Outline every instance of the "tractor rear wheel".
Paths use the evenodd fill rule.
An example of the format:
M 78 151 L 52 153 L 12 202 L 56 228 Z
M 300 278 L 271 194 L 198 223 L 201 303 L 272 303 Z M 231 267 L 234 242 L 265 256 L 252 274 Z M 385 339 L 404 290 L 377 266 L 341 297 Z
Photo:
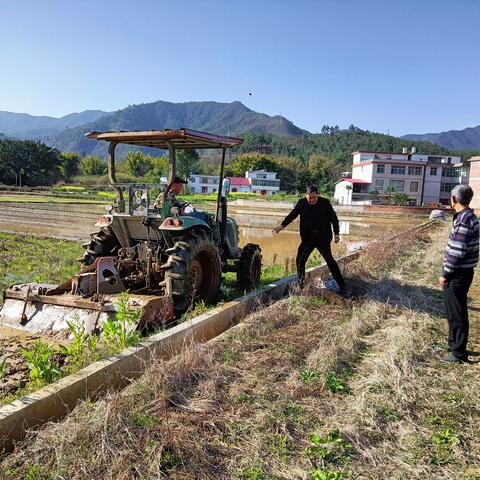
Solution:
M 120 246 L 116 237 L 110 229 L 104 228 L 98 232 L 91 234 L 91 238 L 90 242 L 86 242 L 83 246 L 85 249 L 84 255 L 76 260 L 82 263 L 82 268 L 91 265 L 97 257 L 114 256 L 119 247 Z
M 256 288 L 260 284 L 262 262 L 261 249 L 259 245 L 249 243 L 242 248 L 241 256 L 237 268 L 237 280 L 241 288 L 246 289 Z
M 210 304 L 216 300 L 221 281 L 221 261 L 217 245 L 204 230 L 197 230 L 179 238 L 173 248 L 169 250 L 169 257 L 166 264 L 165 283 L 171 281 L 174 308 L 177 314 L 181 314 L 200 300 Z

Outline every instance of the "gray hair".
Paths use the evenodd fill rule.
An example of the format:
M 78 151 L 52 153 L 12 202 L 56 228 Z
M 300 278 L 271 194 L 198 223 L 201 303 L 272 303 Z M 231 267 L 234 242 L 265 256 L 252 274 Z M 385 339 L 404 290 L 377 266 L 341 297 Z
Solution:
M 471 187 L 467 185 L 456 185 L 451 192 L 451 196 L 455 198 L 457 202 L 463 205 L 468 206 L 473 198 L 474 193 Z

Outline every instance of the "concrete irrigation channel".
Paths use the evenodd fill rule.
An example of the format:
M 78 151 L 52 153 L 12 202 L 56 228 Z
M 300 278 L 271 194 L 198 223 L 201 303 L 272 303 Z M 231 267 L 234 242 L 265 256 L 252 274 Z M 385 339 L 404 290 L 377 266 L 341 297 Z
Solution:
M 113 356 L 96 362 L 71 375 L 0 408 L 0 451 L 7 452 L 12 450 L 16 442 L 23 438 L 27 430 L 50 421 L 61 419 L 73 409 L 79 400 L 95 400 L 106 392 L 120 389 L 142 374 L 151 359 L 168 359 L 177 353 L 186 345 L 193 342 L 205 342 L 216 337 L 231 327 L 237 324 L 250 313 L 262 306 L 278 300 L 288 295 L 296 280 L 296 276 L 289 276 L 271 284 L 260 290 L 252 292 L 160 333 L 151 336 L 145 339 L 137 346 L 128 348 Z M 411 228 L 388 238 L 387 242 L 430 228 L 435 220 Z M 326 265 L 311 268 L 307 272 L 307 281 L 329 276 Z M 339 258 L 339 263 L 342 268 L 359 257 L 361 250 Z

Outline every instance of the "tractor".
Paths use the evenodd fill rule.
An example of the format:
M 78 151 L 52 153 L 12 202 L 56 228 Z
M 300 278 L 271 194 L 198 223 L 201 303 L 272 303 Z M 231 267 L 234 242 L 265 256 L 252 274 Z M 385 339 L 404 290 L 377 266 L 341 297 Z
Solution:
M 108 142 L 108 169 L 109 183 L 116 193 L 114 205 L 107 205 L 105 214 L 100 217 L 95 225 L 98 229 L 84 245 L 85 251 L 81 259 L 81 271 L 60 285 L 31 284 L 15 285 L 4 291 L 4 305 L 0 313 L 0 323 L 36 332 L 47 330 L 66 330 L 70 316 L 77 314 L 83 321 L 87 332 L 100 331 L 102 322 L 109 316 L 115 316 L 116 302 L 121 293 L 127 291 L 132 304 L 142 311 L 137 328 L 154 327 L 167 322 L 180 315 L 200 301 L 211 303 L 216 300 L 222 280 L 222 272 L 235 272 L 240 289 L 248 290 L 259 286 L 261 271 L 261 248 L 254 243 L 239 247 L 239 231 L 236 222 L 227 216 L 227 202 L 230 185 L 229 179 L 224 177 L 225 154 L 227 149 L 242 143 L 241 139 L 210 134 L 187 129 L 167 130 L 104 132 L 93 132 L 85 134 L 88 139 Z M 186 201 L 180 209 L 172 209 L 167 201 L 160 203 L 152 201 L 151 192 L 163 186 L 162 198 L 167 198 L 176 176 L 176 152 L 180 149 L 221 149 L 221 159 L 215 212 L 199 211 Z M 122 184 L 116 181 L 115 164 L 115 149 L 120 144 L 141 147 L 152 147 L 168 151 L 169 172 L 166 184 Z

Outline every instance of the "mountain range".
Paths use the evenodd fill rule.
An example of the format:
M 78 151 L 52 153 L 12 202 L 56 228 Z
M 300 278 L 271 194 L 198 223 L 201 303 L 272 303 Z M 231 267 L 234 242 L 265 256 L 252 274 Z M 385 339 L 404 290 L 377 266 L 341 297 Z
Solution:
M 415 134 L 410 134 L 400 137 L 408 140 L 421 141 L 426 141 L 453 150 L 467 150 L 480 149 L 480 124 L 479 126 L 466 128 L 462 130 L 453 130 L 437 133 Z
M 105 156 L 107 147 L 106 142 L 95 142 L 84 137 L 85 133 L 93 131 L 144 130 L 187 127 L 192 129 L 233 136 L 249 132 L 258 133 L 268 133 L 280 136 L 298 136 L 310 133 L 299 128 L 282 116 L 271 116 L 253 111 L 240 102 L 222 103 L 212 101 L 177 103 L 158 101 L 157 102 L 135 105 L 113 112 L 91 111 L 68 115 L 59 119 L 48 117 L 36 117 L 26 114 L 16 114 L 8 112 L 0 112 L 0 131 L 8 136 L 14 136 L 18 138 L 36 138 L 63 151 L 71 151 L 86 155 L 90 154 Z
M 25 113 L 16 113 L 4 111 L 0 111 L 0 132 L 8 137 L 13 137 L 19 139 L 38 139 L 57 134 L 66 129 L 73 128 L 86 123 L 91 122 L 108 113 L 100 110 L 87 110 L 80 113 L 72 113 L 59 118 L 44 116 L 35 116 Z
M 93 131 L 142 130 L 188 127 L 192 129 L 233 136 L 248 133 L 265 133 L 285 137 L 297 137 L 310 133 L 298 127 L 282 116 L 271 116 L 251 110 L 240 102 L 222 103 L 210 101 L 177 103 L 158 101 L 151 103 L 132 105 L 114 112 L 108 112 L 100 110 L 88 110 L 78 113 L 74 113 L 58 118 L 0 111 L 0 138 L 38 139 L 62 151 L 71 151 L 86 155 L 91 154 L 105 156 L 107 148 L 105 143 L 88 140 L 84 137 L 85 133 Z M 480 126 L 458 130 L 452 130 L 447 132 L 403 135 L 402 139 L 413 141 L 427 141 L 452 150 L 465 150 L 480 149 Z

